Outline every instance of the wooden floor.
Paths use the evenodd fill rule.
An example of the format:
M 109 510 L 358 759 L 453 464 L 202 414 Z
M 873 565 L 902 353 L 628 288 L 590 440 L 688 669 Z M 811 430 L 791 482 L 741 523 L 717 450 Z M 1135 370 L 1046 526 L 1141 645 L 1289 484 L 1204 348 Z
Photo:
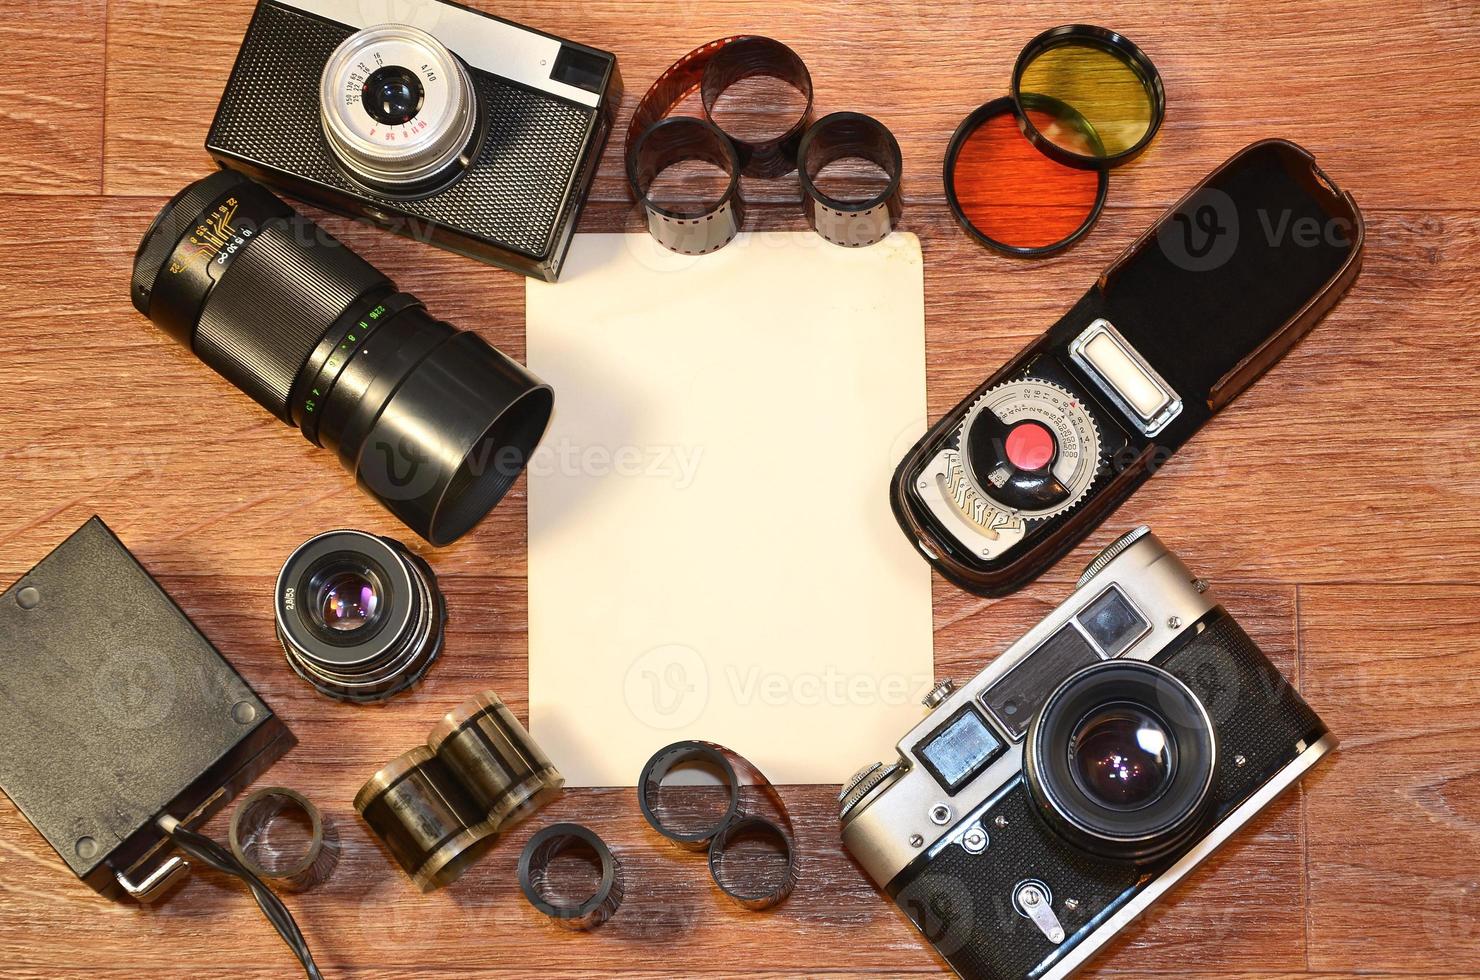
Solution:
M 1293 354 L 1196 440 L 1070 559 L 1014 598 L 987 602 L 935 581 L 938 674 L 969 677 L 1064 596 L 1083 561 L 1121 529 L 1146 521 L 1205 577 L 1345 741 L 1342 750 L 1110 948 L 1090 972 L 1106 976 L 1316 978 L 1480 975 L 1480 270 L 1479 8 L 1473 0 L 1023 2 L 647 0 L 475 2 L 504 16 L 617 51 L 632 105 L 660 69 L 697 42 L 748 30 L 790 41 L 812 69 L 819 108 L 870 111 L 898 133 L 906 164 L 907 223 L 926 249 L 930 413 L 938 416 L 1077 298 L 1111 257 L 1187 187 L 1236 149 L 1261 136 L 1301 141 L 1363 206 L 1370 226 L 1365 269 L 1352 292 Z M 347 852 L 331 884 L 291 902 L 328 976 L 863 976 L 939 973 L 941 963 L 839 850 L 832 787 L 787 789 L 805 852 L 804 880 L 774 914 L 742 914 L 719 897 L 691 856 L 660 846 L 639 818 L 631 791 L 571 792 L 545 815 L 589 821 L 620 851 L 631 887 L 619 917 L 593 936 L 558 933 L 523 903 L 513 878 L 524 827 L 454 887 L 423 898 L 390 866 L 349 807 L 370 772 L 423 737 L 439 714 L 484 686 L 498 690 L 522 717 L 527 707 L 524 484 L 471 537 L 432 556 L 454 611 L 447 654 L 419 693 L 381 709 L 354 709 L 316 697 L 284 667 L 267 601 L 279 563 L 306 536 L 338 525 L 402 534 L 325 456 L 253 406 L 137 315 L 127 300 L 130 261 L 141 231 L 166 197 L 211 167 L 201 144 L 252 6 L 249 0 L 0 0 L 5 128 L 0 150 L 0 275 L 7 300 L 0 346 L 0 577 L 8 585 L 91 514 L 101 514 L 296 732 L 301 744 L 269 777 L 313 796 L 339 824 Z M 1136 39 L 1162 67 L 1169 95 L 1168 123 L 1147 155 L 1114 175 L 1109 208 L 1094 234 L 1067 255 L 1035 264 L 1001 258 L 972 245 L 947 218 L 939 173 L 947 137 L 966 110 L 1004 92 L 1015 51 L 1042 28 L 1069 21 L 1105 23 Z M 0 800 L 0 973 L 7 977 L 291 976 L 295 966 L 240 889 L 208 873 L 154 911 L 108 903 L 78 883 L 8 801 Z M 522 281 L 516 276 L 336 219 L 325 222 L 444 316 L 522 357 Z M 608 150 L 585 229 L 613 229 L 626 221 L 617 146 Z M 794 183 L 780 182 L 754 195 L 795 199 Z

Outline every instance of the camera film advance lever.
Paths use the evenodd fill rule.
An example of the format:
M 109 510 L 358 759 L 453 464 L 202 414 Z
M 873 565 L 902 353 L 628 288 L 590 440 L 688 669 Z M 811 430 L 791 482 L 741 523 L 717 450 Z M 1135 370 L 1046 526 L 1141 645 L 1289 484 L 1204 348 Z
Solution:
M 1068 313 L 943 417 L 904 457 L 892 480 L 891 499 L 899 525 L 936 569 L 958 585 L 982 595 L 1005 595 L 1035 577 L 1075 546 L 1211 418 L 1278 361 L 1338 300 L 1360 270 L 1363 222 L 1351 195 L 1338 191 L 1305 150 L 1284 140 L 1254 143 L 1221 166 L 1122 254 Z

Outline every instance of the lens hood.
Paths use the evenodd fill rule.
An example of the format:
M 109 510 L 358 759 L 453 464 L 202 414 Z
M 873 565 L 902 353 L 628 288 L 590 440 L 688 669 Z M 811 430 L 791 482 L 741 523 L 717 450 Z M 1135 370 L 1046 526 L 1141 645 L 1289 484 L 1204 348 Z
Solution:
M 340 447 L 342 460 L 355 474 L 360 486 L 432 545 L 441 546 L 458 539 L 495 506 L 523 470 L 547 427 L 553 407 L 553 389 L 473 333 L 455 331 L 444 324 L 449 336 L 408 373 L 370 423 L 362 441 Z

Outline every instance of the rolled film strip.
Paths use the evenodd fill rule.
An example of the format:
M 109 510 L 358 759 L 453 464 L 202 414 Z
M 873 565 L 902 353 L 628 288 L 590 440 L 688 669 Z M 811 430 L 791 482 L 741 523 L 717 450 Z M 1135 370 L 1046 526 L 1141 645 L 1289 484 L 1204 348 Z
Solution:
M 415 884 L 425 892 L 451 883 L 481 857 L 499 834 L 547 804 L 564 786 L 564 779 L 539 746 L 494 692 L 487 691 L 446 714 L 433 730 L 426 745 L 418 746 L 398 757 L 370 778 L 354 798 L 355 809 Z
M 521 889 L 531 905 L 558 926 L 573 931 L 585 931 L 599 927 L 616 913 L 624 894 L 621 866 L 601 837 L 586 827 L 572 823 L 560 823 L 541 829 L 528 841 L 519 859 L 518 876 Z M 549 871 L 556 858 L 563 854 L 572 854 L 593 861 L 597 870 L 597 883 L 589 894 L 571 896 L 566 887 L 550 879 Z
M 760 911 L 774 906 L 791 894 L 797 881 L 797 864 L 792 833 L 773 822 L 758 816 L 742 816 L 725 826 L 709 845 L 708 864 L 714 883 L 727 895 L 747 910 Z M 781 874 L 756 875 L 746 864 L 755 862 L 740 853 L 743 846 L 751 842 L 782 857 Z
M 744 216 L 744 203 L 740 193 L 738 157 L 731 141 L 714 125 L 704 120 L 681 116 L 661 119 L 641 133 L 629 158 L 629 180 L 634 198 L 644 207 L 650 233 L 663 246 L 680 254 L 699 255 L 710 253 L 729 243 L 739 232 Z M 654 179 L 668 167 L 688 160 L 699 160 L 721 168 L 728 176 L 727 186 L 719 200 L 707 208 L 692 213 L 657 204 L 649 195 Z
M 761 140 L 745 140 L 726 132 L 735 145 L 740 158 L 742 173 L 748 176 L 774 178 L 788 173 L 795 168 L 799 144 L 812 119 L 813 107 L 813 89 L 810 74 L 801 58 L 788 46 L 771 38 L 753 35 L 740 37 L 716 50 L 710 57 L 701 81 L 700 92 L 705 118 L 717 126 L 713 111 L 724 92 L 739 82 L 756 77 L 770 77 L 784 81 L 804 97 L 805 105 L 797 117 L 785 131 L 776 136 Z
M 890 233 L 899 220 L 903 206 L 901 190 L 902 156 L 898 142 L 890 131 L 873 117 L 854 112 L 835 112 L 819 120 L 807 130 L 799 146 L 797 163 L 807 219 L 812 228 L 828 241 L 847 247 L 861 247 L 879 242 Z M 845 200 L 823 193 L 814 183 L 822 170 L 832 163 L 845 159 L 861 159 L 873 163 L 885 173 L 887 184 L 878 194 L 860 201 Z
M 629 124 L 626 143 L 627 169 L 632 175 L 635 150 L 640 136 L 696 91 L 700 93 L 706 120 L 713 124 L 713 109 L 722 92 L 743 79 L 762 76 L 779 78 L 796 88 L 806 99 L 805 109 L 786 131 L 772 139 L 749 141 L 725 134 L 734 144 L 742 172 L 748 176 L 781 176 L 794 168 L 798 144 L 811 119 L 813 98 L 811 77 L 804 63 L 786 44 L 760 35 L 736 35 L 713 40 L 685 54 L 659 76 L 640 101 Z
M 709 869 L 717 887 L 741 906 L 756 911 L 774 907 L 790 895 L 797 881 L 798 858 L 793 827 L 786 807 L 775 787 L 755 766 L 731 750 L 714 743 L 690 740 L 670 744 L 652 755 L 638 779 L 639 808 L 651 827 L 675 845 L 689 850 L 707 850 Z M 670 775 L 693 767 L 707 772 L 712 781 L 678 787 L 664 784 Z M 770 854 L 757 855 L 742 853 L 755 844 Z M 683 799 L 672 799 L 681 788 Z
M 338 861 L 341 845 L 335 828 L 325 821 L 319 809 L 301 793 L 282 787 L 267 787 L 251 793 L 234 809 L 229 828 L 230 848 L 239 861 L 259 878 L 284 891 L 298 892 L 307 890 L 329 879 Z M 309 824 L 308 842 L 300 847 L 283 848 L 280 842 L 283 822 L 294 820 L 295 815 Z
M 428 747 L 457 773 L 489 823 L 505 832 L 552 800 L 564 786 L 564 779 L 542 749 L 494 691 L 487 691 L 447 713 L 428 736 Z
M 415 747 L 382 768 L 361 788 L 354 801 L 354 808 L 417 887 L 425 893 L 453 882 L 485 853 L 496 837 L 497 828 L 486 821 L 485 814 L 463 784 L 428 746 Z

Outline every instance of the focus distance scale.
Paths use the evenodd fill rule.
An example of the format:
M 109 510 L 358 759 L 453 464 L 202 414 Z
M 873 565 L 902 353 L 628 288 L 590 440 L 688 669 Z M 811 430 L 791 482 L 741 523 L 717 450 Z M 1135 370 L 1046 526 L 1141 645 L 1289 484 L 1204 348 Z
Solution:
M 893 135 L 877 120 L 859 113 L 834 113 L 813 124 L 813 91 L 810 73 L 798 55 L 784 43 L 758 35 L 737 35 L 708 42 L 680 58 L 654 82 L 634 112 L 627 131 L 625 163 L 632 198 L 644 208 L 650 233 L 667 249 L 689 255 L 709 254 L 729 243 L 742 228 L 745 210 L 740 177 L 778 178 L 799 169 L 805 212 L 810 226 L 830 242 L 848 247 L 868 246 L 888 236 L 902 213 L 902 157 Z M 724 129 L 714 118 L 721 95 L 741 81 L 759 77 L 777 78 L 797 91 L 804 107 L 779 133 L 760 139 L 745 139 Z M 688 161 L 704 162 L 722 170 L 726 187 L 715 199 L 699 205 L 660 202 L 652 189 L 659 176 L 669 168 Z M 885 180 L 882 190 L 855 200 L 822 191 L 817 182 L 826 167 L 846 158 L 878 166 Z M 694 92 L 700 93 L 703 117 L 670 116 Z

